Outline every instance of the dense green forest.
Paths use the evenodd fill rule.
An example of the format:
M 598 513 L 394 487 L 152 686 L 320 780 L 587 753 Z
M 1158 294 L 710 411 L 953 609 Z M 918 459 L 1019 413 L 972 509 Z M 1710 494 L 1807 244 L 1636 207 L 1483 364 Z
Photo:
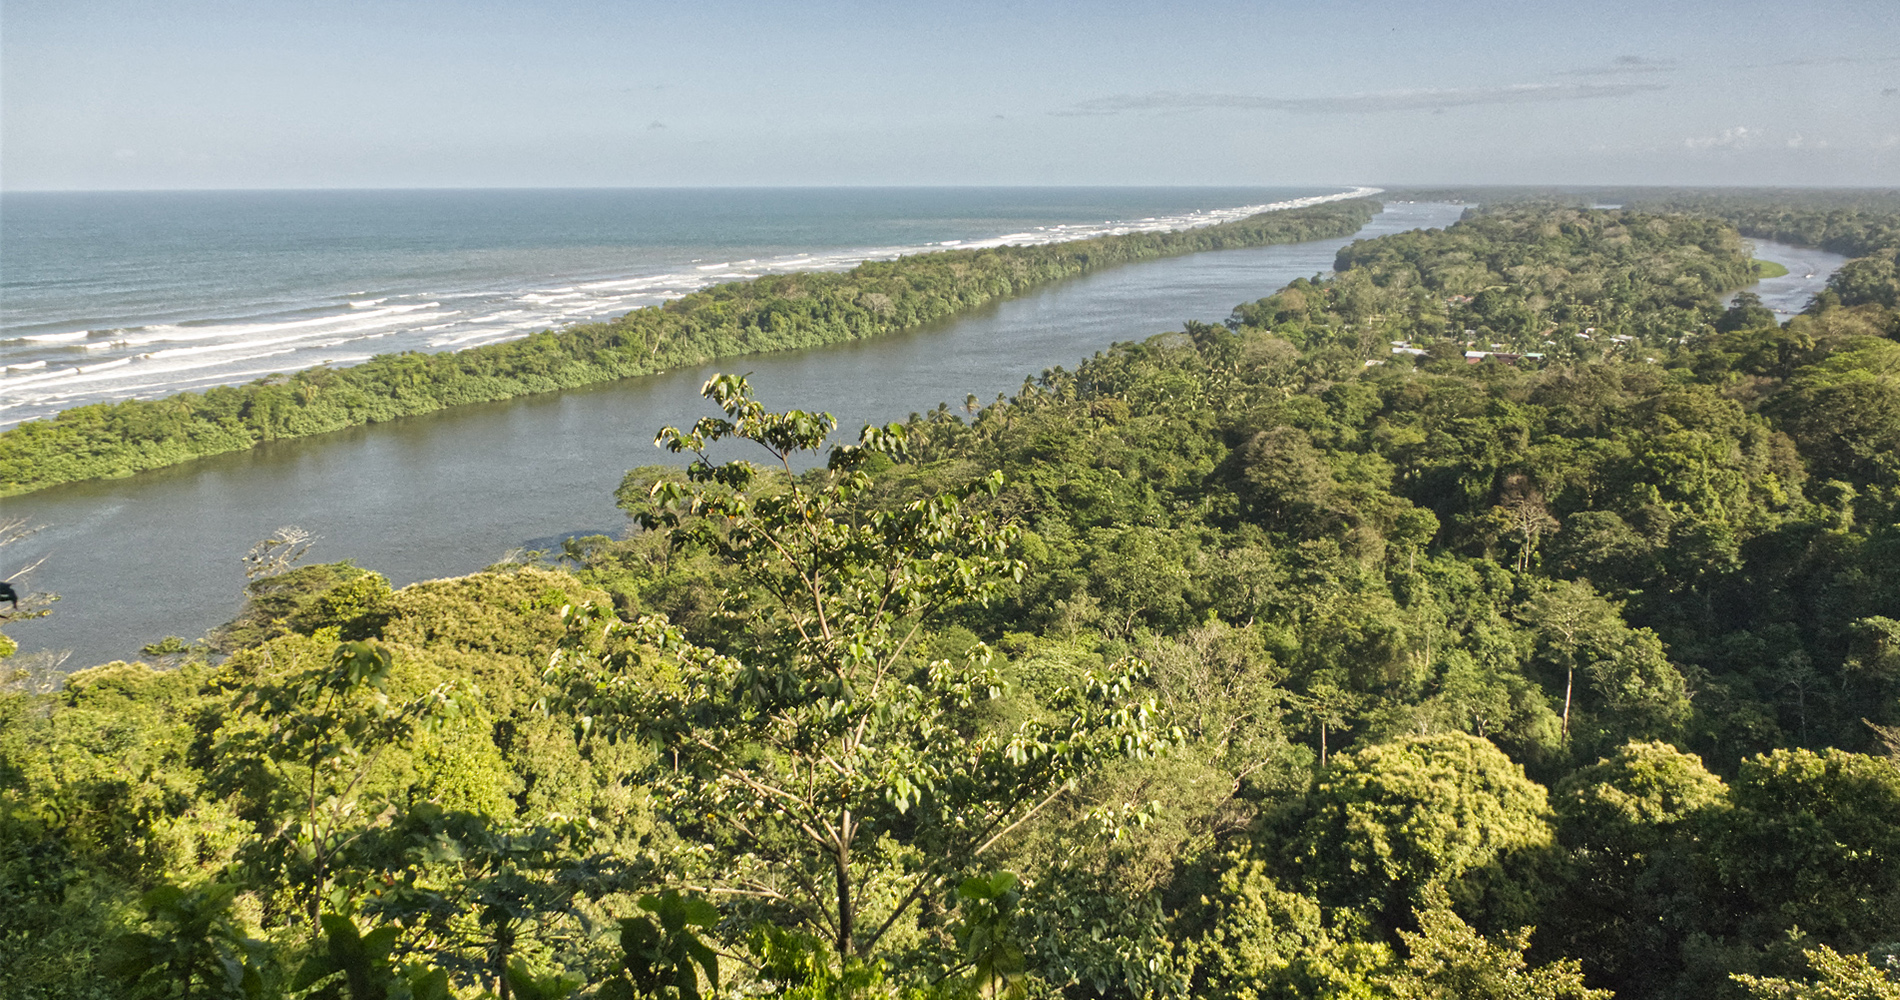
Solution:
M 1473 202 L 1492 206 L 1541 203 L 1574 205 L 1611 204 L 1642 212 L 1697 215 L 1729 222 L 1745 236 L 1822 248 L 1851 257 L 1864 257 L 1900 247 L 1900 189 L 1836 189 L 1768 188 L 1697 189 L 1645 187 L 1484 187 L 1435 189 L 1394 192 L 1393 197 Z
M 0 432 L 0 498 L 63 483 L 122 476 L 254 446 L 260 442 L 301 437 L 468 404 L 577 387 L 760 352 L 804 348 L 908 330 L 1056 281 L 1114 265 L 1186 253 L 1333 238 L 1353 234 L 1380 210 L 1376 201 L 1350 200 L 1257 215 L 1234 222 L 1185 230 L 1114 235 L 1056 244 L 945 251 L 862 264 L 846 273 L 793 273 L 719 285 L 603 323 L 584 324 L 460 352 L 387 354 L 347 368 L 320 367 L 205 391 L 78 407 Z
M 21 997 L 1036 998 L 1900 998 L 1900 315 L 1893 272 L 1857 272 L 1786 325 L 1748 296 L 1722 303 L 1752 272 L 1743 240 L 1728 224 L 1689 215 L 1503 206 L 1449 227 L 1353 244 L 1332 278 L 1297 282 L 1214 325 L 1197 323 L 1028 380 L 1013 397 L 937 409 L 826 450 L 828 416 L 765 411 L 733 376 L 706 386 L 725 416 L 658 436 L 688 464 L 631 470 L 617 494 L 634 528 L 469 576 L 401 588 L 350 562 L 298 565 L 292 546 L 260 545 L 243 605 L 216 634 L 56 679 L 19 671 L 0 700 L 0 989 Z M 732 437 L 765 445 L 779 464 L 713 463 L 706 450 Z
M 1639 192 L 1629 198 L 1628 207 L 1644 211 L 1698 214 L 1731 222 L 1747 236 L 1818 247 L 1855 258 L 1900 246 L 1900 190 L 1847 192 L 1827 190 L 1812 191 L 1780 190 L 1768 192 Z

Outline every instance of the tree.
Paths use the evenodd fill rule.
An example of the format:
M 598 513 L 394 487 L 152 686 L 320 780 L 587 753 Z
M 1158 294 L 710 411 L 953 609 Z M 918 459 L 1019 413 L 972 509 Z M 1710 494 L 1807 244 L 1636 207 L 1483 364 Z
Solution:
M 1293 859 L 1323 904 L 1355 908 L 1388 929 L 1402 927 L 1416 909 L 1439 903 L 1454 880 L 1512 853 L 1546 847 L 1553 839 L 1544 789 L 1527 779 L 1522 769 L 1487 741 L 1461 733 L 1441 733 L 1364 747 L 1335 757 L 1310 796 L 1309 810 L 1295 842 Z
M 1656 739 L 1677 735 L 1692 713 L 1688 685 L 1681 672 L 1668 661 L 1660 638 L 1648 628 L 1624 629 L 1585 670 L 1600 710 L 1596 718 L 1595 742 L 1612 744 L 1632 739 Z
M 1324 951 L 1334 944 L 1323 924 L 1321 907 L 1315 899 L 1286 890 L 1272 877 L 1263 861 L 1243 858 L 1221 874 L 1216 895 L 1202 900 L 1204 905 L 1217 908 L 1217 917 L 1195 943 L 1200 975 L 1198 994 L 1225 1000 L 1256 1000 L 1276 994 L 1275 982 L 1285 978 L 1291 965 L 1301 956 Z
M 575 898 L 626 878 L 611 860 L 589 852 L 593 838 L 587 822 L 497 824 L 481 814 L 445 811 L 431 801 L 411 804 L 399 827 L 379 829 L 358 846 L 353 858 L 361 868 L 381 869 L 364 909 L 430 942 L 433 961 L 459 982 L 492 985 L 502 1000 L 526 1000 L 537 986 L 524 993 L 519 984 L 528 971 L 522 955 L 596 936 Z M 559 978 L 538 980 L 551 989 L 561 986 Z
M 1534 555 L 1538 539 L 1545 534 L 1558 531 L 1560 524 L 1550 513 L 1543 494 L 1520 473 L 1508 477 L 1503 495 L 1493 513 L 1519 540 L 1517 569 L 1521 574 L 1528 571 Z
M 388 821 L 395 807 L 377 812 L 362 790 L 382 753 L 427 725 L 459 712 L 453 686 L 445 685 L 407 703 L 392 702 L 386 691 L 394 661 L 386 649 L 366 642 L 338 644 L 328 662 L 256 682 L 241 691 L 236 708 L 255 717 L 228 728 L 216 748 L 221 785 L 250 799 L 262 835 L 244 849 L 251 863 L 288 884 L 295 906 L 313 939 L 321 933 L 319 914 L 341 857 L 369 826 Z
M 1726 310 L 1715 322 L 1715 329 L 1720 332 L 1730 332 L 1776 326 L 1779 322 L 1773 310 L 1764 306 L 1759 296 L 1752 292 L 1743 291 L 1737 294 Z
M 1598 596 L 1588 582 L 1555 580 L 1532 600 L 1521 616 L 1543 633 L 1564 672 L 1565 679 L 1562 718 L 1563 733 L 1568 737 L 1573 699 L 1575 674 L 1581 652 L 1593 636 L 1609 631 L 1621 623 L 1614 607 Z
M 1708 915 L 1700 893 L 1698 860 L 1708 849 L 1706 833 L 1729 804 L 1728 788 L 1695 757 L 1662 742 L 1627 744 L 1609 757 L 1576 772 L 1555 787 L 1553 801 L 1564 858 L 1558 883 L 1564 905 L 1551 909 L 1541 922 L 1540 938 L 1557 951 L 1582 960 L 1595 981 L 1629 996 L 1665 995 L 1682 972 L 1684 942 L 1705 927 Z
M 718 957 L 713 948 L 700 939 L 699 932 L 713 929 L 719 921 L 719 911 L 706 901 L 671 891 L 639 898 L 638 907 L 652 915 L 623 918 L 620 922 L 620 966 L 604 986 L 600 995 L 611 1000 L 634 1000 L 637 996 L 660 1000 L 701 1000 L 700 977 L 702 970 L 709 988 L 716 989 L 719 982 Z
M 1819 979 L 1810 983 L 1779 978 L 1733 975 L 1732 979 L 1744 987 L 1755 1000 L 1900 1000 L 1900 976 L 1872 965 L 1867 955 L 1857 954 L 1843 955 L 1822 944 L 1818 949 L 1803 952 Z
M 1840 479 L 1859 487 L 1872 483 L 1891 483 L 1900 466 L 1900 343 L 1877 337 L 1855 337 L 1818 362 L 1799 369 L 1789 381 L 1787 391 L 1770 408 L 1781 426 L 1794 438 L 1816 479 Z
M 1419 932 L 1400 932 L 1408 953 L 1403 965 L 1382 977 L 1396 1000 L 1612 1000 L 1611 991 L 1586 988 L 1577 960 L 1566 959 L 1529 969 L 1523 954 L 1529 943 L 1531 928 L 1525 928 L 1500 942 L 1488 940 L 1448 909 L 1433 909 L 1419 914 Z
M 1316 731 L 1319 767 L 1324 768 L 1329 762 L 1329 734 L 1348 728 L 1352 723 L 1356 712 L 1365 706 L 1367 697 L 1319 678 L 1307 683 L 1305 694 L 1294 702 L 1295 706 L 1305 714 Z
M 1877 690 L 1900 688 L 1900 620 L 1876 615 L 1856 620 L 1852 623 L 1853 643 L 1844 664 L 1846 674 Z M 1869 719 L 1863 719 L 1863 723 L 1871 728 L 1884 746 L 1891 760 L 1900 766 L 1900 727 L 1886 726 Z M 1889 721 L 1900 721 L 1900 703 L 1890 703 L 1894 708 Z
M 1017 908 L 1021 898 L 1020 880 L 1012 872 L 998 871 L 985 876 L 974 876 L 964 880 L 956 892 L 961 902 L 962 915 L 955 929 L 955 935 L 977 995 L 982 1000 L 995 1000 L 999 995 L 1014 1000 L 1022 1000 L 1026 994 L 1022 982 L 1025 965 L 1024 951 L 1017 940 Z
M 1280 426 L 1258 432 L 1234 452 L 1235 491 L 1248 515 L 1270 529 L 1297 535 L 1324 529 L 1333 517 L 1335 483 L 1333 472 L 1306 432 L 1294 427 Z
M 1540 645 L 1564 672 L 1563 731 L 1570 735 L 1575 675 L 1583 668 L 1603 714 L 1598 737 L 1621 742 L 1629 738 L 1655 738 L 1669 735 L 1689 717 L 1689 699 L 1686 682 L 1679 671 L 1669 663 L 1659 638 L 1649 629 L 1631 629 L 1626 625 L 1616 604 L 1598 594 L 1587 581 L 1553 581 L 1531 599 L 1518 615 L 1539 632 Z
M 1725 896 L 1721 906 L 1737 931 L 1757 945 L 1769 944 L 1796 926 L 1819 941 L 1856 950 L 1900 938 L 1900 917 L 1891 902 L 1900 898 L 1900 772 L 1883 759 L 1836 750 L 1821 751 L 1777 750 L 1745 761 L 1731 789 L 1735 808 L 1724 813 L 1706 853 Z
M 392 925 L 379 926 L 365 935 L 351 917 L 339 914 L 322 915 L 323 939 L 299 968 L 290 986 L 308 1000 L 450 1000 L 447 972 L 417 964 L 405 966 L 390 958 L 402 928 Z
M 716 892 L 754 901 L 772 918 L 803 925 L 828 940 L 842 965 L 869 956 L 919 901 L 945 889 L 1067 789 L 1083 770 L 1106 758 L 1144 755 L 1159 744 L 1148 706 L 1131 702 L 1135 662 L 1061 692 L 1049 712 L 1000 732 L 977 725 L 971 707 L 996 695 L 1002 684 L 980 642 L 961 663 L 920 656 L 917 642 L 934 615 L 959 605 L 985 602 L 1023 573 L 1016 529 L 991 522 L 974 502 L 999 490 L 1000 474 L 889 509 L 872 506 L 867 459 L 902 456 L 908 436 L 903 427 L 866 428 L 857 447 L 833 447 L 826 469 L 794 477 L 797 456 L 820 450 L 834 423 L 828 414 L 765 412 L 742 377 L 719 375 L 702 390 L 727 414 L 658 435 L 668 450 L 695 455 L 684 482 L 658 481 L 642 523 L 684 545 L 702 546 L 739 574 L 745 588 L 726 593 L 724 613 L 745 617 L 751 629 L 726 652 L 697 646 L 657 615 L 626 622 L 594 605 L 569 609 L 572 632 L 550 670 L 596 734 L 640 734 L 661 749 L 661 766 L 650 780 L 680 828 L 722 843 L 722 859 L 705 874 Z M 780 467 L 775 476 L 742 459 L 715 466 L 705 450 L 728 438 L 763 446 Z M 616 635 L 637 638 L 647 651 L 601 652 L 598 640 Z M 670 681 L 644 684 L 644 658 L 658 652 Z
M 154 933 L 141 931 L 124 934 L 111 943 L 103 965 L 108 974 L 128 985 L 151 984 L 165 991 L 164 996 L 221 998 L 258 997 L 264 985 L 258 968 L 263 957 L 263 944 L 244 935 L 228 914 L 237 886 L 225 882 L 188 889 L 164 885 L 147 892 L 139 902 Z
M 1896 768 L 1900 770 L 1900 727 L 1892 727 L 1882 726 L 1863 720 L 1875 733 L 1883 748 L 1888 759 Z
M 1259 629 L 1237 629 L 1217 620 L 1187 631 L 1177 639 L 1147 636 L 1142 648 L 1143 659 L 1152 666 L 1151 681 L 1167 717 L 1179 726 L 1188 742 L 1206 748 L 1210 760 L 1235 777 L 1235 791 L 1252 776 L 1286 762 L 1288 745 L 1283 724 L 1289 693 L 1279 685 L 1285 674 L 1265 647 Z

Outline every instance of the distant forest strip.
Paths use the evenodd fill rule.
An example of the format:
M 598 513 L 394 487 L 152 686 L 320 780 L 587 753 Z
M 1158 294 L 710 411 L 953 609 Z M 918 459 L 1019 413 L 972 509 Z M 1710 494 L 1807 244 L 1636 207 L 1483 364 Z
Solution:
M 1806 312 L 1816 315 L 1837 306 L 1898 306 L 1896 274 L 1900 272 L 1900 189 L 1806 189 L 1738 188 L 1731 189 L 1498 187 L 1398 191 L 1387 195 L 1392 198 L 1462 201 L 1494 206 L 1618 204 L 1642 212 L 1698 216 L 1726 221 L 1747 237 L 1821 248 L 1852 258 L 1830 279 L 1829 286 Z
M 1299 315 L 1292 329 L 1315 323 L 1336 323 L 1341 316 L 1367 348 L 1382 348 L 1389 339 L 1471 341 L 1478 347 L 1502 345 L 1533 353 L 1568 353 L 1617 335 L 1660 344 L 1702 332 L 1720 316 L 1722 296 L 1755 280 L 1749 249 L 1730 226 L 1709 218 L 1614 211 L 1480 209 L 1449 230 L 1416 231 L 1348 246 L 1337 257 L 1338 279 L 1327 283 L 1331 304 L 1315 316 L 1320 301 L 1310 294 L 1303 303 L 1279 295 L 1239 309 L 1236 316 L 1250 325 L 1280 328 Z
M 388 354 L 341 370 L 319 367 L 245 384 L 163 397 L 80 407 L 0 432 L 0 496 L 13 496 L 64 483 L 120 477 L 208 456 L 447 408 L 622 379 L 746 354 L 813 347 L 910 330 L 1056 281 L 1119 264 L 1198 252 L 1350 236 L 1381 210 L 1377 200 L 1356 199 L 1257 215 L 1234 222 L 1180 231 L 1122 234 L 1055 244 L 944 251 L 865 263 L 845 273 L 807 272 L 768 276 L 716 286 L 603 323 L 587 324 L 458 352 Z
M 1827 189 L 1759 188 L 1701 189 L 1650 187 L 1559 188 L 1555 187 L 1475 187 L 1409 190 L 1390 193 L 1391 198 L 1458 201 L 1495 205 L 1561 204 L 1566 205 L 1614 204 L 1642 212 L 1701 215 L 1729 222 L 1745 236 L 1815 247 L 1857 258 L 1900 246 L 1900 189 Z
M 1648 197 L 1631 197 L 1628 206 L 1643 211 L 1689 213 L 1724 219 L 1735 226 L 1746 236 L 1817 247 L 1852 257 L 1862 257 L 1887 248 L 1900 247 L 1900 190 L 1881 191 L 1659 192 Z
M 1896 268 L 1900 266 L 1900 190 L 1855 192 L 1827 191 L 1782 193 L 1773 199 L 1728 193 L 1674 194 L 1650 200 L 1636 200 L 1635 206 L 1644 210 L 1689 213 L 1722 219 L 1732 224 L 1745 236 L 1818 247 L 1853 258 L 1836 271 L 1810 313 L 1834 306 L 1878 305 L 1890 308 L 1900 305 L 1894 293 Z

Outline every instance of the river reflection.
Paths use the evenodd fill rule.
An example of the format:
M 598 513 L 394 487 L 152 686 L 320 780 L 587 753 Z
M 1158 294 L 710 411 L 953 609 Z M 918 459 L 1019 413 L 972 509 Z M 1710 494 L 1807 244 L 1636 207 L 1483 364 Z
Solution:
M 852 436 L 865 421 L 887 422 L 974 394 L 986 400 L 1018 388 L 1025 376 L 1077 361 L 1112 343 L 1179 328 L 1184 319 L 1223 320 L 1234 306 L 1329 269 L 1345 239 L 1194 255 L 1122 267 L 1071 281 L 914 333 L 808 351 L 756 356 L 574 391 L 476 406 L 220 456 L 119 481 L 67 486 L 4 502 L 6 509 L 49 527 L 9 554 L 21 561 L 50 556 L 32 579 L 33 588 L 62 594 L 54 617 L 9 628 L 24 649 L 72 649 L 69 668 L 132 656 L 140 645 L 171 634 L 195 637 L 234 615 L 242 585 L 240 554 L 279 526 L 295 524 L 319 536 L 313 560 L 353 559 L 401 584 L 478 570 L 521 546 L 578 532 L 620 533 L 626 525 L 611 496 L 625 469 L 665 459 L 651 444 L 657 427 L 687 423 L 711 411 L 696 392 L 712 371 L 750 371 L 758 395 L 768 406 L 831 410 Z M 1461 213 L 1457 205 L 1390 203 L 1358 236 L 1450 225 Z

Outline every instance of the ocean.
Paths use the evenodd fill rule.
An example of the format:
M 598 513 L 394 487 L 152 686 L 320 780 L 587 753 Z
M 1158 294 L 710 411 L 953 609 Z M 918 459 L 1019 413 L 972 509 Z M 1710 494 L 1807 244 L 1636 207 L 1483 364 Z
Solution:
M 93 402 L 161 396 L 321 365 L 350 365 L 384 353 L 462 349 L 621 314 L 713 284 L 778 271 L 849 268 L 860 261 L 954 247 L 1053 242 L 1106 234 L 1212 224 L 1263 211 L 1371 192 L 1341 188 L 1242 187 L 1238 188 L 937 188 L 486 190 L 6 193 L 0 199 L 0 428 Z

